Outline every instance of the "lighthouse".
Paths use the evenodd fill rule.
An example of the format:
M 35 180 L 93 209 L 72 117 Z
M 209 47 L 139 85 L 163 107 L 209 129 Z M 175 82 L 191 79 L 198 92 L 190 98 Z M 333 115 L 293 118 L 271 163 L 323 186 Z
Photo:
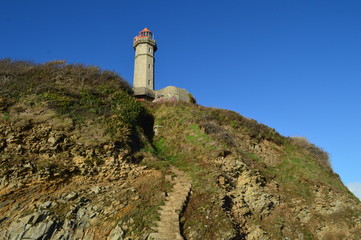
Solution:
M 148 28 L 144 28 L 139 34 L 138 36 L 134 37 L 133 43 L 133 47 L 135 51 L 134 71 L 133 88 L 134 95 L 139 98 L 150 100 L 155 98 L 154 85 L 154 65 L 155 61 L 154 54 L 156 52 L 157 48 L 156 42 L 153 38 L 153 34 Z
M 134 69 L 133 90 L 133 96 L 139 100 L 144 100 L 156 102 L 172 101 L 195 102 L 195 100 L 189 92 L 185 89 L 180 88 L 173 86 L 168 86 L 158 90 L 155 90 L 154 75 L 155 66 L 154 68 L 155 61 L 154 54 L 157 50 L 157 46 L 156 42 L 153 38 L 153 34 L 148 28 L 144 28 L 133 40 L 133 47 L 135 51 Z

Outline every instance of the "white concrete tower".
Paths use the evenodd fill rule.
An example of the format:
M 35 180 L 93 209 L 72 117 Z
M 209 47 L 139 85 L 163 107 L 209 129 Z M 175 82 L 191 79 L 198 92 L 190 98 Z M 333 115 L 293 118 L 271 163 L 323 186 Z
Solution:
M 152 33 L 149 29 L 145 28 L 134 38 L 133 46 L 135 51 L 134 76 L 133 83 L 133 87 L 134 95 L 140 98 L 154 98 L 154 62 L 155 64 L 154 54 L 157 49 L 156 41 L 152 38 Z

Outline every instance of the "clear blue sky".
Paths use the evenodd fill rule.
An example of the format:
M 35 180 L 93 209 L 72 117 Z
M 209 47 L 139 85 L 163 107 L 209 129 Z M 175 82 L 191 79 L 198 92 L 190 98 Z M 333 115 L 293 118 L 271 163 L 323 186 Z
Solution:
M 39 63 L 57 59 L 65 59 L 69 63 L 81 63 L 115 71 L 128 81 L 132 81 L 134 53 L 132 47 L 132 38 L 145 27 L 151 28 L 159 45 L 156 55 L 156 89 L 173 85 L 187 89 L 195 96 L 201 105 L 230 109 L 274 128 L 285 136 L 303 136 L 330 153 L 333 168 L 347 185 L 353 183 L 354 189 L 361 188 L 361 125 L 361 82 L 361 1 L 300 0 L 196 1 L 125 0 L 97 1 L 0 0 L 0 58 L 9 57 L 20 60 L 32 60 Z

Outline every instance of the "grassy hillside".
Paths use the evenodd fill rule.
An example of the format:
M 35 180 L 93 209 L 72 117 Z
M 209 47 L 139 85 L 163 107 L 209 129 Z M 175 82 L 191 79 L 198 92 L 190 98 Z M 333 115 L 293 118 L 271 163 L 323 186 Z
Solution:
M 103 238 L 112 234 L 114 229 L 121 229 L 121 236 L 133 239 L 145 239 L 151 231 L 157 218 L 157 209 L 164 202 L 171 185 L 167 180 L 170 165 L 174 165 L 192 178 L 192 193 L 180 219 L 183 236 L 189 239 L 355 239 L 361 235 L 360 202 L 342 183 L 331 167 L 327 153 L 302 138 L 291 138 L 282 136 L 273 129 L 228 110 L 210 108 L 178 102 L 166 103 L 141 103 L 132 98 L 130 86 L 115 73 L 81 65 L 69 65 L 62 61 L 37 64 L 6 59 L 0 61 L 0 169 L 1 173 L 0 206 L 0 234 L 17 235 L 18 224 L 23 223 L 32 214 L 42 214 L 57 224 L 58 232 L 69 232 L 73 238 L 85 231 L 88 239 Z M 67 221 L 75 222 L 71 227 L 66 225 Z
M 147 117 L 151 117 L 140 104 L 130 97 L 131 89 L 127 83 L 113 72 L 107 71 L 102 71 L 96 67 L 87 67 L 80 65 L 68 65 L 63 61 L 55 61 L 39 65 L 18 61 L 12 62 L 8 59 L 0 61 L 0 72 L 1 80 L 0 84 L 1 104 L 3 111 L 12 105 L 21 103 L 32 107 L 38 104 L 45 104 L 60 115 L 71 118 L 74 122 L 81 123 L 90 119 L 100 121 L 107 126 L 107 132 L 114 134 L 123 127 L 134 128 L 138 125 L 146 129 Z
M 352 210 L 352 206 L 359 202 L 342 183 L 337 175 L 331 169 L 327 153 L 301 138 L 289 138 L 281 136 L 273 129 L 246 118 L 232 111 L 208 108 L 182 103 L 171 103 L 160 105 L 149 105 L 155 117 L 155 126 L 159 129 L 154 141 L 158 155 L 162 156 L 165 160 L 189 173 L 193 177 L 194 185 L 194 193 L 189 201 L 191 208 L 185 218 L 185 234 L 198 234 L 209 237 L 218 235 L 211 230 L 215 230 L 222 237 L 222 230 L 230 227 L 226 220 L 230 214 L 239 228 L 240 238 L 256 225 L 272 239 L 278 239 L 286 235 L 292 238 L 297 238 L 300 233 L 311 239 L 318 239 L 316 234 L 320 225 L 332 222 L 337 233 L 332 234 L 324 239 L 341 239 L 346 236 L 341 230 L 337 232 L 338 227 L 342 229 L 349 224 L 354 225 L 355 220 L 360 213 Z M 337 202 L 341 198 L 346 198 L 350 201 L 348 205 L 336 210 L 332 209 L 333 201 Z M 204 215 L 215 216 L 219 219 L 212 217 L 204 220 Z M 258 206 L 252 206 L 252 201 L 259 201 Z M 254 198 L 246 195 L 255 194 Z M 323 208 L 328 209 L 324 211 L 317 211 Z M 308 216 L 302 216 L 306 211 Z M 256 237 L 261 238 L 263 233 Z M 209 229 L 203 227 L 209 225 Z

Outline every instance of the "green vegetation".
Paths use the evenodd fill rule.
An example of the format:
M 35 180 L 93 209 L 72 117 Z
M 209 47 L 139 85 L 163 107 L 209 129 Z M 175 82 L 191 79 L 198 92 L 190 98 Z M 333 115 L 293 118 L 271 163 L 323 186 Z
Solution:
M 151 227 L 154 226 L 155 222 L 159 220 L 158 212 L 159 206 L 163 204 L 163 201 L 161 193 L 170 191 L 171 187 L 170 183 L 161 178 L 153 176 L 148 176 L 140 182 L 136 183 L 136 187 L 139 193 L 143 197 L 138 201 L 134 201 L 128 205 L 124 212 L 122 211 L 119 219 L 116 219 L 120 222 L 124 222 L 129 223 L 130 220 L 135 228 L 131 230 L 133 231 L 127 233 L 127 236 L 134 238 L 144 235 L 145 232 L 152 232 Z
M 325 185 L 337 192 L 343 192 L 346 190 L 339 178 L 331 169 L 327 153 L 326 153 L 305 140 L 302 140 L 302 144 L 300 144 L 298 138 L 296 144 L 294 138 L 292 138 L 282 146 L 285 153 L 283 160 L 281 163 L 270 169 L 277 180 L 281 183 L 285 190 L 289 193 L 288 196 L 298 195 L 312 203 L 313 199 L 313 187 L 319 185 Z
M 60 115 L 71 118 L 75 124 L 88 124 L 89 120 L 103 124 L 106 128 L 106 133 L 112 136 L 113 139 L 126 141 L 130 135 L 135 134 L 137 127 L 140 127 L 150 138 L 152 133 L 153 118 L 143 106 L 130 95 L 131 89 L 128 84 L 115 73 L 108 71 L 102 71 L 96 67 L 86 67 L 82 65 L 68 65 L 63 61 L 55 61 L 39 65 L 27 62 L 5 59 L 0 61 L 0 91 L 3 115 L 2 119 L 9 119 L 9 114 L 5 110 L 16 103 L 22 102 L 28 106 L 33 107 L 42 104 L 46 104 L 49 108 L 54 110 Z
M 217 184 L 217 177 L 224 174 L 217 166 L 216 159 L 229 156 L 237 161 L 245 163 L 249 168 L 260 172 L 267 182 L 276 181 L 279 185 L 279 192 L 284 202 L 290 203 L 295 199 L 302 199 L 302 202 L 309 206 L 315 202 L 315 186 L 324 186 L 340 194 L 348 194 L 348 190 L 343 185 L 339 178 L 331 169 L 327 153 L 318 148 L 304 139 L 283 137 L 273 129 L 258 123 L 254 120 L 248 119 L 232 111 L 208 108 L 191 104 L 181 103 L 165 103 L 161 104 L 146 104 L 155 117 L 155 125 L 159 126 L 159 132 L 154 138 L 155 151 L 153 153 L 163 160 L 158 162 L 167 162 L 186 172 L 193 179 L 193 193 L 184 216 L 184 230 L 186 235 L 189 226 L 204 237 L 206 236 L 212 239 L 223 230 L 227 232 L 232 232 L 234 222 L 230 221 L 227 211 L 222 210 L 224 191 Z M 270 216 L 269 221 L 279 225 L 280 219 L 285 219 L 293 226 L 299 224 L 290 220 L 294 216 L 288 216 L 291 206 L 281 208 L 279 213 Z M 265 224 L 253 218 L 253 224 L 261 224 L 271 236 L 279 239 L 283 232 L 273 228 L 274 224 Z M 312 239 L 315 230 L 308 227 L 300 227 L 300 231 L 304 233 L 306 237 Z M 321 215 L 313 215 L 312 221 L 318 222 L 322 220 Z M 204 218 L 207 214 L 213 216 L 212 221 Z M 352 219 L 352 217 L 341 213 L 345 219 Z M 264 150 L 259 150 L 266 147 L 268 155 L 264 155 Z M 204 229 L 204 224 L 210 227 Z
M 196 121 L 198 115 L 193 115 L 194 108 L 198 107 L 192 104 L 174 103 L 166 103 L 168 104 L 156 105 L 151 106 L 151 110 L 155 116 L 155 124 L 161 126 L 160 132 L 162 133 L 154 138 L 154 144 L 158 157 L 187 173 L 192 179 L 192 188 L 194 192 L 188 204 L 187 210 L 184 214 L 183 223 L 185 231 L 190 227 L 197 230 L 200 235 L 209 239 L 216 239 L 224 236 L 217 234 L 234 232 L 232 222 L 220 206 L 223 202 L 219 198 L 221 191 L 217 185 L 216 175 L 211 174 L 216 171 L 214 164 L 207 163 L 207 157 L 213 151 L 217 151 L 217 143 L 213 141 L 211 137 L 204 132 Z M 212 218 L 205 218 L 206 215 L 212 216 Z

